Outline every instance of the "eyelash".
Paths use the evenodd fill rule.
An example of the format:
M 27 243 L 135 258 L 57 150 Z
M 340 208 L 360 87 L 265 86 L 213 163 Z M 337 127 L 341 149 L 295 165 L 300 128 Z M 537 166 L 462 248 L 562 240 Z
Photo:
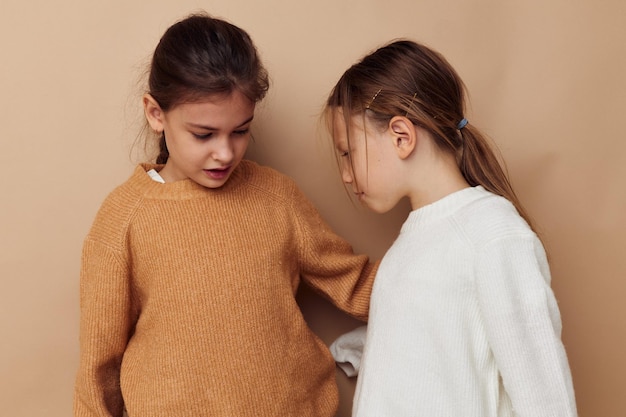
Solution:
M 192 133 L 193 136 L 197 139 L 201 140 L 205 140 L 210 138 L 213 136 L 213 132 L 210 132 L 206 134 L 200 134 Z M 241 130 L 237 130 L 232 132 L 234 134 L 238 136 L 243 136 L 249 133 L 249 129 L 245 129 Z
M 197 139 L 203 140 L 206 139 L 210 138 L 212 135 L 212 133 L 202 134 L 198 134 L 192 133 L 193 136 Z

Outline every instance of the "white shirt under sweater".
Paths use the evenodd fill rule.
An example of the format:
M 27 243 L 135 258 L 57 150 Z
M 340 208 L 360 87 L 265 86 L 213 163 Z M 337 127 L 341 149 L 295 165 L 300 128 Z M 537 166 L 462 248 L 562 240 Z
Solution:
M 382 260 L 373 289 L 366 342 L 354 400 L 353 415 L 360 417 L 509 417 L 577 416 L 571 375 L 561 336 L 560 313 L 550 285 L 549 267 L 542 244 L 508 200 L 490 193 L 480 186 L 464 189 L 410 213 L 397 239 Z

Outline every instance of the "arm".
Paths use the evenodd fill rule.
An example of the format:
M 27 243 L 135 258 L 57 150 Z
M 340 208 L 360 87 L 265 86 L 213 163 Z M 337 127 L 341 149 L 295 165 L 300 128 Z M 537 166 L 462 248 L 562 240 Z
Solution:
M 130 293 L 127 266 L 110 249 L 101 244 L 87 239 L 83 248 L 80 289 L 80 357 L 79 368 L 75 386 L 74 411 L 75 417 L 102 416 L 121 417 L 124 406 L 120 388 L 120 366 L 131 328 L 130 311 Z
M 561 340 L 561 320 L 556 300 L 550 286 L 550 273 L 543 246 L 534 235 L 508 237 L 488 244 L 478 252 L 476 268 L 476 284 L 480 307 L 485 320 L 487 336 L 505 387 L 517 416 L 523 417 L 560 416 L 575 417 L 577 414 L 571 375 L 564 347 Z
M 366 255 L 355 255 L 351 245 L 332 231 L 311 203 L 299 190 L 295 189 L 292 204 L 297 225 L 299 247 L 300 271 L 303 280 L 342 310 L 365 322 L 369 311 L 369 301 L 378 263 L 371 263 Z

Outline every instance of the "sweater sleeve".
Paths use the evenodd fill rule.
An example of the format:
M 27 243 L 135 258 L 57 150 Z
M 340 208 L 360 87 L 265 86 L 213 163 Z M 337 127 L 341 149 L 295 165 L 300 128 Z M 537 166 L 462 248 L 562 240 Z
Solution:
M 544 250 L 538 238 L 534 236 L 509 237 L 489 243 L 478 252 L 476 268 L 476 284 L 480 307 L 485 320 L 487 336 L 503 381 L 504 388 L 510 397 L 516 415 L 520 417 L 531 417 L 554 416 L 573 417 L 577 416 L 572 380 L 564 347 L 561 340 L 561 320 L 556 300 L 550 286 L 550 273 Z
M 87 239 L 83 248 L 80 287 L 80 359 L 75 388 L 74 403 L 74 417 L 107 416 L 122 417 L 124 406 L 120 386 L 120 369 L 123 353 L 126 347 L 131 327 L 130 311 L 131 301 L 127 266 L 114 252 L 100 243 Z
M 302 279 L 316 291 L 328 299 L 340 309 L 360 320 L 366 321 L 369 310 L 369 301 L 374 279 L 379 262 L 372 263 L 367 256 L 355 254 L 350 244 L 333 232 L 329 226 L 321 217 L 319 213 L 301 191 L 296 188 L 292 202 L 298 230 L 300 269 Z

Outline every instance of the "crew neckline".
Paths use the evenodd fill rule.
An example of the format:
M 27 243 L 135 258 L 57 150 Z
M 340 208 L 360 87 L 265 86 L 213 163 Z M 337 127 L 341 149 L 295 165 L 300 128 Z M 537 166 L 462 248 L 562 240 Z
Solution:
M 405 222 L 402 227 L 401 231 L 422 227 L 426 225 L 448 217 L 454 214 L 467 205 L 479 199 L 493 194 L 486 190 L 481 185 L 472 187 L 468 187 L 454 192 L 432 203 L 410 212 Z
M 170 200 L 195 198 L 224 192 L 232 189 L 245 181 L 249 172 L 248 165 L 245 161 L 241 161 L 225 184 L 219 188 L 209 188 L 201 185 L 190 179 L 185 179 L 173 182 L 162 182 L 154 179 L 154 174 L 148 173 L 154 169 L 159 178 L 161 176 L 157 173 L 162 169 L 164 165 L 148 163 L 141 163 L 135 169 L 131 186 L 139 191 L 145 198 L 166 199 Z

